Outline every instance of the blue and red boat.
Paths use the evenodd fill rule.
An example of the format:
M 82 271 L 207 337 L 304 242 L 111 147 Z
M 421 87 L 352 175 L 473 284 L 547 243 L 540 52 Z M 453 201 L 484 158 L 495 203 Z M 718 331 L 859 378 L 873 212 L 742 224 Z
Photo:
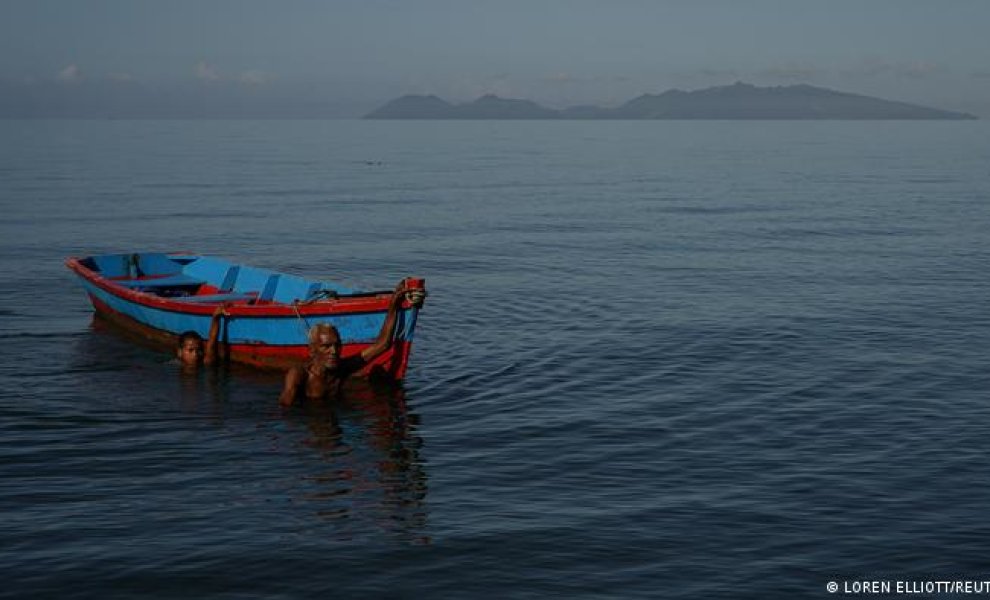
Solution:
M 195 331 L 206 339 L 212 315 L 218 305 L 225 305 L 228 316 L 223 323 L 221 341 L 226 343 L 230 360 L 262 368 L 286 368 L 308 357 L 307 334 L 310 327 L 321 322 L 331 323 L 338 329 L 343 344 L 342 356 L 346 357 L 360 352 L 375 340 L 385 320 L 392 291 L 364 292 L 331 283 L 319 282 L 288 274 L 232 263 L 218 258 L 190 254 L 130 253 L 67 258 L 66 266 L 78 275 L 98 315 L 109 321 L 160 344 L 174 345 L 178 335 L 186 331 Z M 405 376 L 419 308 L 404 300 L 397 318 L 395 341 L 392 347 L 365 368 L 365 374 L 382 370 L 398 381 Z M 407 288 L 423 288 L 422 280 L 406 279 Z

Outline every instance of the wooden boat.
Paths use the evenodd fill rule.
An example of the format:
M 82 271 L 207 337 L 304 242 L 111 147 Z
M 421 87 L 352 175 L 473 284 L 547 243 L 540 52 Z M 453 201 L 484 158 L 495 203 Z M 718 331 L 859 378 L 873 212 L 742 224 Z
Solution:
M 78 275 L 97 313 L 106 319 L 153 341 L 174 346 L 180 333 L 191 331 L 207 336 L 212 314 L 218 305 L 225 304 L 229 316 L 224 320 L 220 338 L 227 346 L 230 360 L 264 368 L 286 368 L 308 357 L 307 335 L 310 327 L 321 322 L 332 323 L 340 332 L 343 357 L 358 353 L 375 340 L 384 322 L 392 290 L 364 292 L 330 283 L 312 281 L 301 277 L 233 263 L 217 258 L 190 254 L 132 253 L 67 258 L 66 266 Z M 404 300 L 398 315 L 395 345 L 372 362 L 364 371 L 382 370 L 398 380 L 405 376 L 419 308 Z M 407 286 L 423 288 L 423 280 L 407 279 Z

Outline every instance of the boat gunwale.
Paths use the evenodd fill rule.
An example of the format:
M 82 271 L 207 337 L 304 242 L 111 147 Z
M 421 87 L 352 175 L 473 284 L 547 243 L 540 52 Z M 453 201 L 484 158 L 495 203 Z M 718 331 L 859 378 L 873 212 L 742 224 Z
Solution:
M 234 303 L 226 305 L 226 310 L 230 316 L 242 318 L 299 317 L 377 313 L 387 310 L 391 292 L 383 292 L 375 295 L 356 298 L 341 297 L 296 304 L 269 304 L 255 305 Z M 115 281 L 99 274 L 81 263 L 88 257 L 69 257 L 64 261 L 67 267 L 85 280 L 106 292 L 132 303 L 149 308 L 184 314 L 210 316 L 221 302 L 183 302 L 174 298 L 162 297 L 117 285 Z M 405 309 L 413 307 L 405 298 L 400 308 Z

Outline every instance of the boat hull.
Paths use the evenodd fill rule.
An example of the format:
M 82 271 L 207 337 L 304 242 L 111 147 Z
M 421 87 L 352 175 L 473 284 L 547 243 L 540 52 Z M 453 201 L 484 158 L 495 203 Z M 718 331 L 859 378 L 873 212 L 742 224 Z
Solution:
M 331 323 L 339 331 L 342 343 L 342 356 L 347 357 L 360 352 L 376 339 L 385 320 L 392 293 L 384 292 L 325 298 L 302 302 L 258 302 L 254 300 L 237 300 L 228 303 L 210 293 L 177 298 L 163 297 L 126 286 L 135 283 L 132 279 L 107 277 L 91 268 L 82 259 L 70 258 L 65 264 L 78 275 L 96 313 L 106 320 L 162 347 L 175 348 L 179 334 L 192 330 L 206 339 L 214 311 L 220 303 L 225 305 L 228 316 L 222 320 L 220 338 L 231 361 L 268 369 L 284 369 L 300 363 L 308 356 L 308 329 L 318 323 Z M 404 302 L 398 313 L 393 347 L 378 357 L 359 374 L 366 375 L 383 373 L 398 381 L 405 377 L 419 308 Z

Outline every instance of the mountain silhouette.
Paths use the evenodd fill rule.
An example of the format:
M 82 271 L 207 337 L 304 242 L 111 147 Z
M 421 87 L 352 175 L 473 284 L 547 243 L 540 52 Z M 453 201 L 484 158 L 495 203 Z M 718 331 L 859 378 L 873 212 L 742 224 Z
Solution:
M 470 103 L 451 104 L 435 96 L 408 95 L 393 100 L 363 117 L 368 119 L 706 119 L 749 120 L 927 120 L 943 120 L 976 119 L 974 115 L 943 110 L 807 85 L 764 87 L 738 82 L 731 85 L 713 87 L 695 91 L 669 90 L 660 94 L 644 94 L 614 108 L 579 106 L 558 110 L 547 108 L 528 100 L 499 98 L 493 95 L 485 95 Z

